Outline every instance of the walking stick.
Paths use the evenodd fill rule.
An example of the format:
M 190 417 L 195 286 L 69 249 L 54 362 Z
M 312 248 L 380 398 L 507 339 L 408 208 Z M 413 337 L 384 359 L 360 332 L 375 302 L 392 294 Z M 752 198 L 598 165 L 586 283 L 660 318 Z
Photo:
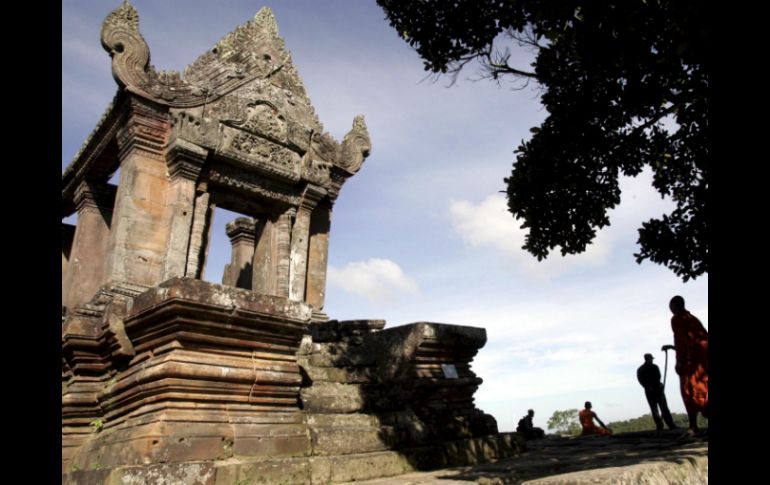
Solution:
M 671 345 L 665 345 L 662 347 L 662 351 L 664 351 L 665 355 L 664 375 L 663 380 L 663 391 L 665 388 L 666 379 L 667 373 L 668 353 L 668 350 L 675 348 Z

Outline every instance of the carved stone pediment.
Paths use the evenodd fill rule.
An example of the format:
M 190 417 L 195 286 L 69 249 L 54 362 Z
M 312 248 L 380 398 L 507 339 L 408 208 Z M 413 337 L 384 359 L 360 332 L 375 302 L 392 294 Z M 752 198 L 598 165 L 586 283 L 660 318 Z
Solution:
M 356 117 L 351 130 L 341 144 L 325 132 L 314 111 L 301 80 L 281 37 L 271 10 L 264 7 L 250 20 L 219 40 L 214 47 L 202 55 L 185 69 L 184 73 L 159 71 L 151 65 L 149 47 L 139 31 L 139 16 L 135 9 L 126 1 L 106 17 L 101 32 L 102 45 L 111 54 L 113 75 L 120 86 L 129 92 L 169 108 L 173 132 L 170 139 L 180 138 L 211 150 L 219 157 L 229 159 L 231 163 L 247 170 L 252 169 L 289 183 L 295 183 L 301 180 L 330 188 L 335 184 L 334 194 L 338 191 L 338 182 L 332 183 L 332 167 L 342 168 L 341 174 L 351 175 L 358 170 L 372 146 L 362 117 Z

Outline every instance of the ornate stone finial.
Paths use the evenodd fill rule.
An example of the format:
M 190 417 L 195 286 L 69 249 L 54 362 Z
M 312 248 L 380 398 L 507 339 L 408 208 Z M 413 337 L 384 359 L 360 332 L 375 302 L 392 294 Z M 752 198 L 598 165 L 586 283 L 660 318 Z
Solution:
M 147 84 L 150 55 L 149 48 L 139 31 L 139 16 L 137 11 L 128 1 L 124 1 L 121 5 L 110 13 L 103 22 L 101 32 L 101 41 L 102 45 L 112 58 L 112 68 L 113 76 L 121 87 L 137 87 Z
M 150 63 L 149 47 L 139 31 L 139 17 L 135 8 L 128 2 L 124 2 L 106 17 L 101 29 L 101 40 L 103 47 L 111 54 L 113 76 L 119 85 L 129 91 L 158 103 L 178 108 L 195 107 L 210 103 L 258 78 L 267 79 L 282 70 L 283 84 L 294 87 L 303 101 L 305 93 L 291 63 L 290 57 L 280 36 L 273 12 L 268 8 L 263 8 L 250 20 L 219 40 L 214 47 L 187 67 L 183 76 L 175 71 L 158 71 Z
M 362 115 L 354 117 L 352 130 L 346 134 L 341 145 L 341 153 L 339 159 L 341 164 L 352 173 L 356 173 L 370 153 L 371 149 L 371 142 L 366 124 Z
M 258 28 L 273 37 L 278 37 L 279 35 L 277 23 L 272 10 L 268 7 L 262 7 L 253 18 Z

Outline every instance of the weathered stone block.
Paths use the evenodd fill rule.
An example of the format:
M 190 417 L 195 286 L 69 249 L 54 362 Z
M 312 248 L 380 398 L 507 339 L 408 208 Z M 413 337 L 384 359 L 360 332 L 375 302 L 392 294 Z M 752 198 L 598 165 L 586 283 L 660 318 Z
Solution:
M 316 457 L 310 458 L 312 478 L 312 484 L 325 484 L 364 480 L 377 477 L 385 477 L 397 475 L 413 470 L 408 460 L 398 453 L 390 451 L 383 452 L 348 455 L 336 457 Z
M 216 471 L 212 463 L 198 463 L 166 464 L 138 467 L 126 467 L 115 470 L 110 476 L 109 482 L 102 482 L 106 485 L 144 485 L 155 484 L 212 485 L 216 485 Z
M 303 408 L 306 412 L 315 413 L 348 413 L 357 412 L 363 410 L 365 400 L 362 394 L 360 386 L 335 383 L 318 382 L 310 388 L 306 388 L 301 391 L 301 397 Z
M 214 485 L 255 484 L 264 485 L 306 485 L 311 483 L 311 466 L 307 458 L 294 459 L 249 461 L 239 461 L 232 463 L 223 463 L 217 466 L 216 481 Z
M 271 457 L 300 456 L 310 454 L 311 447 L 310 434 L 304 425 L 278 425 L 274 424 L 264 425 L 256 425 L 238 424 L 235 428 L 233 451 L 238 456 L 256 456 Z
M 342 455 L 386 450 L 389 446 L 387 431 L 377 428 L 342 428 L 325 427 L 321 428 L 312 428 L 313 455 Z

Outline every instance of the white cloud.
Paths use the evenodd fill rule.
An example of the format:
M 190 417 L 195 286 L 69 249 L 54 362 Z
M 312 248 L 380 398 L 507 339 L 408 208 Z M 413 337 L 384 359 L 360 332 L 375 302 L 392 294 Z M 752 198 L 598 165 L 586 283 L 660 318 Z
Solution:
M 328 278 L 330 284 L 346 291 L 363 297 L 371 301 L 378 301 L 389 300 L 395 297 L 397 293 L 417 294 L 419 290 L 417 283 L 403 272 L 399 265 L 389 259 L 371 258 L 364 261 L 352 262 L 340 269 L 329 265 L 328 272 Z
M 622 234 L 626 237 L 632 237 L 634 242 L 638 236 L 636 230 L 641 227 L 641 223 L 653 218 L 659 218 L 662 214 L 671 212 L 675 206 L 669 197 L 664 200 L 652 185 L 653 175 L 650 167 L 645 167 L 637 177 L 621 177 L 619 184 L 621 191 L 621 204 L 610 212 L 611 230 Z
M 611 252 L 613 239 L 608 231 L 602 231 L 583 254 L 563 257 L 557 252 L 552 253 L 548 258 L 540 262 L 522 248 L 525 242 L 526 231 L 520 228 L 521 221 L 516 221 L 508 211 L 505 196 L 495 193 L 477 204 L 463 200 L 450 202 L 449 209 L 453 230 L 470 246 L 478 248 L 492 248 L 498 251 L 518 269 L 528 275 L 546 279 L 569 271 L 575 268 L 600 265 L 604 263 Z
M 657 218 L 673 209 L 674 205 L 670 199 L 663 199 L 652 186 L 652 170 L 647 166 L 637 177 L 621 177 L 619 183 L 621 191 L 621 204 L 609 211 L 610 225 L 597 231 L 597 236 L 584 253 L 562 257 L 558 246 L 545 260 L 539 261 L 522 248 L 528 231 L 520 228 L 522 220 L 515 220 L 507 208 L 507 202 L 504 194 L 492 194 L 477 204 L 467 200 L 453 200 L 449 202 L 449 214 L 452 228 L 457 235 L 473 248 L 497 250 L 516 271 L 528 276 L 544 280 L 575 271 L 601 267 L 606 264 L 614 251 L 622 247 L 624 251 L 633 247 L 638 237 L 637 229 L 650 218 Z M 466 175 L 473 180 L 470 167 Z

